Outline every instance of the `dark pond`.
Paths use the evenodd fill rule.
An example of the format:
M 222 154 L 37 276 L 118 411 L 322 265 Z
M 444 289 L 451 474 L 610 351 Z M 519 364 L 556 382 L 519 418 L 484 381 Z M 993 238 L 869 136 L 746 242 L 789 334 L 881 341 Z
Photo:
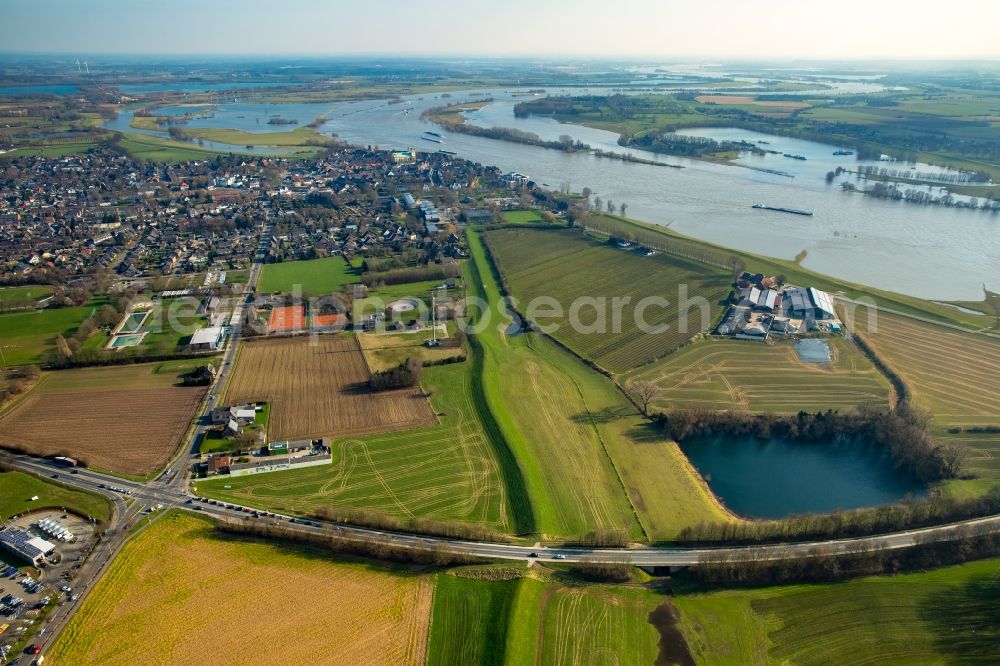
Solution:
M 924 485 L 895 469 L 893 460 L 879 448 L 857 440 L 845 439 L 827 443 L 812 444 L 776 439 L 765 441 L 752 438 L 718 436 L 691 440 L 682 444 L 681 448 L 726 506 L 739 515 L 755 518 L 779 518 L 794 514 L 831 512 L 835 510 L 876 506 L 901 500 L 909 495 L 922 496 L 927 493 Z

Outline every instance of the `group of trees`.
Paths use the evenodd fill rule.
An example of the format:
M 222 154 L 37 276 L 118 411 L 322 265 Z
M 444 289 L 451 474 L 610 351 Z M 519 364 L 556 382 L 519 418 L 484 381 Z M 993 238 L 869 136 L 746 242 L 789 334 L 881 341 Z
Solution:
M 426 266 L 394 269 L 383 271 L 366 270 L 361 279 L 362 284 L 371 287 L 383 285 L 393 285 L 435 280 L 444 280 L 450 278 L 456 278 L 460 276 L 460 269 L 456 263 L 447 263 L 443 264 L 430 264 Z M 366 260 L 366 266 L 382 266 L 383 264 L 373 262 L 369 264 Z
M 651 152 L 679 156 L 694 157 L 733 152 L 749 152 L 763 153 L 756 145 L 748 142 L 717 141 L 706 137 L 697 137 L 681 135 L 670 132 L 663 133 L 651 133 L 639 135 L 622 135 L 619 139 L 619 144 L 625 146 L 635 146 Z
M 96 360 L 102 354 L 100 349 L 87 350 L 83 349 L 85 342 L 101 328 L 109 329 L 115 326 L 127 310 L 130 302 L 129 297 L 122 297 L 114 302 L 104 304 L 93 314 L 82 322 L 69 338 L 61 334 L 56 337 L 56 348 L 43 353 L 41 358 L 43 366 L 50 367 L 66 367 L 73 364 L 90 362 Z
M 421 377 L 422 367 L 420 359 L 408 358 L 404 362 L 394 368 L 373 373 L 369 381 L 369 386 L 371 390 L 376 392 L 394 390 L 404 388 L 410 388 L 418 385 Z
M 888 183 L 879 181 L 866 188 L 858 186 L 848 181 L 844 181 L 841 185 L 845 191 L 860 192 L 873 197 L 926 205 L 935 205 L 949 207 L 979 209 L 994 211 L 1000 211 L 1000 199 L 993 198 L 985 199 L 981 201 L 977 198 L 959 199 L 949 192 L 936 195 L 932 192 L 914 187 L 901 187 L 895 183 Z
M 546 140 L 534 133 L 511 128 L 497 127 L 482 127 L 464 123 L 462 124 L 452 124 L 448 126 L 449 131 L 487 138 L 560 150 L 567 152 L 573 152 L 590 149 L 589 145 L 565 135 L 556 140 Z
M 832 411 L 812 413 L 800 412 L 794 416 L 701 410 L 677 410 L 657 415 L 656 420 L 671 438 L 682 441 L 708 435 L 750 436 L 762 439 L 776 437 L 805 444 L 828 442 L 840 437 L 856 438 L 885 448 L 899 467 L 921 481 L 930 482 L 956 477 L 961 466 L 963 449 L 937 442 L 927 429 L 928 416 L 904 401 L 894 411 L 871 405 L 863 405 L 854 413 L 841 413 Z
M 28 389 L 33 382 L 37 380 L 40 375 L 40 370 L 38 366 L 32 365 L 16 367 L 8 373 L 6 380 L 0 388 L 0 405 L 3 405 L 7 400 L 23 393 Z

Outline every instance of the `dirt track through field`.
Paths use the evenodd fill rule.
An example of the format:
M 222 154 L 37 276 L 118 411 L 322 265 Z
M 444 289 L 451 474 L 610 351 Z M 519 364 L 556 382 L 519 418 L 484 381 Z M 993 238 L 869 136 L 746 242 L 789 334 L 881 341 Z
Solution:
M 245 401 L 266 401 L 271 403 L 268 435 L 270 440 L 334 437 L 403 429 L 436 424 L 436 419 L 425 397 L 416 388 L 372 393 L 365 386 L 370 376 L 362 353 L 354 336 L 349 333 L 247 342 L 242 348 L 224 400 L 227 404 Z

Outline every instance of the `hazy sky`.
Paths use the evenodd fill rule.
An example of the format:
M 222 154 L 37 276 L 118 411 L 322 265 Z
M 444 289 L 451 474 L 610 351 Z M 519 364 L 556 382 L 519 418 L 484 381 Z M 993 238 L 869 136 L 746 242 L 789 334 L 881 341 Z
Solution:
M 719 58 L 1000 58 L 1000 0 L 726 0 L 397 0 L 0 0 L 4 29 L 0 50 L 11 52 L 233 54 L 421 54 L 645 56 Z

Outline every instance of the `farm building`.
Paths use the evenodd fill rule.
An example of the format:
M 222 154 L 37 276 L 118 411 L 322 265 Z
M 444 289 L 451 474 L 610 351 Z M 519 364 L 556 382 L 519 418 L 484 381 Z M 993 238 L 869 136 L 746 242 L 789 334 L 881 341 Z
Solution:
M 217 350 L 221 348 L 225 339 L 225 327 L 208 327 L 200 329 L 193 334 L 190 343 L 192 350 Z
M 793 317 L 806 319 L 825 320 L 835 319 L 836 315 L 832 300 L 828 293 L 810 287 L 789 289 L 783 293 L 786 300 L 788 314 Z
M 38 537 L 34 537 L 23 529 L 14 526 L 10 526 L 0 532 L 0 546 L 8 552 L 37 566 L 47 556 L 54 551 L 55 545 Z
M 741 290 L 740 295 L 740 304 L 750 307 L 756 310 L 770 312 L 774 311 L 782 303 L 782 297 L 776 290 L 767 288 L 762 289 L 756 286 L 751 286 Z

